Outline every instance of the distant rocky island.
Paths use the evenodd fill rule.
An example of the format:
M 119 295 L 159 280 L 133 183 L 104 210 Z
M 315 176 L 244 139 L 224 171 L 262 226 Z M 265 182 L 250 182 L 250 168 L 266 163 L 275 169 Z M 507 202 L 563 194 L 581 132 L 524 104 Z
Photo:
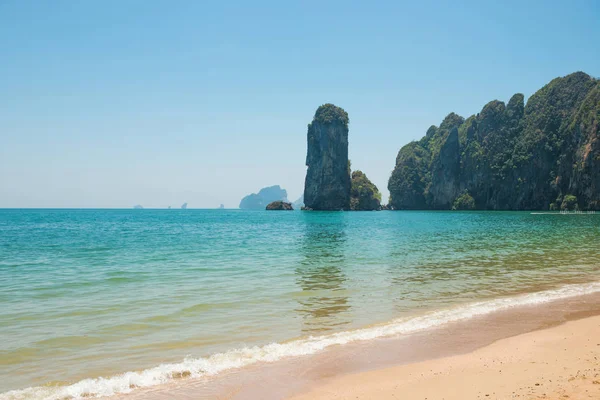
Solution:
M 306 160 L 307 170 L 304 193 L 304 209 L 329 211 L 348 210 L 365 211 L 381 209 L 381 196 L 376 186 L 360 171 L 351 172 L 351 164 L 348 158 L 349 117 L 346 111 L 332 104 L 324 104 L 317 109 L 312 121 L 308 126 L 307 139 L 307 156 Z
M 287 191 L 278 185 L 262 188 L 258 193 L 254 193 L 244 197 L 241 201 L 239 207 L 240 209 L 251 210 L 265 210 L 267 205 L 275 201 L 281 201 L 288 202 L 287 195 Z
M 600 81 L 582 72 L 577 72 L 567 76 L 553 80 L 530 97 L 525 105 L 523 94 L 517 93 L 506 103 L 496 100 L 485 105 L 481 112 L 466 119 L 451 112 L 438 126 L 431 126 L 422 139 L 409 143 L 400 149 L 388 185 L 391 206 L 395 209 L 562 210 L 600 210 Z

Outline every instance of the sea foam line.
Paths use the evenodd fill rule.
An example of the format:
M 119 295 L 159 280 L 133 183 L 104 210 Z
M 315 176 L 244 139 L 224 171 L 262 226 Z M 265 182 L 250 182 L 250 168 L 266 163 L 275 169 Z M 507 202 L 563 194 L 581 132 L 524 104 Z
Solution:
M 239 368 L 260 362 L 272 362 L 288 357 L 314 354 L 331 346 L 403 334 L 407 334 L 437 327 L 448 323 L 467 319 L 519 306 L 534 305 L 576 296 L 600 292 L 600 281 L 584 284 L 571 284 L 556 289 L 491 300 L 477 302 L 428 313 L 421 316 L 393 320 L 385 324 L 354 330 L 319 336 L 314 336 L 283 343 L 273 343 L 263 346 L 248 347 L 215 354 L 205 358 L 188 358 L 180 363 L 162 364 L 156 367 L 140 371 L 128 372 L 107 378 L 85 379 L 67 386 L 49 387 L 36 387 L 6 392 L 0 395 L 0 400 L 51 400 L 80 399 L 94 397 L 102 397 L 131 392 L 136 389 L 160 385 L 181 377 L 190 377 L 194 378 L 215 375 L 223 371 Z

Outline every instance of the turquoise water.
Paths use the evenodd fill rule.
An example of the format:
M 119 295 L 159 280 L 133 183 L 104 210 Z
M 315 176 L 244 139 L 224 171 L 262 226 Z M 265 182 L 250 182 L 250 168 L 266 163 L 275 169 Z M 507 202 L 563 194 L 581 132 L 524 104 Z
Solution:
M 533 215 L 529 213 L 473 212 L 348 212 L 342 213 L 199 210 L 0 210 L 0 394 L 0 399 L 57 398 L 110 394 L 161 383 L 173 377 L 197 376 L 247 364 L 254 360 L 271 361 L 290 355 L 309 354 L 332 344 L 380 336 L 382 326 L 393 334 L 409 332 L 407 322 L 430 325 L 432 312 L 486 301 L 485 311 L 497 306 L 493 299 L 523 299 L 523 293 L 540 292 L 553 296 L 600 290 L 593 282 L 600 280 L 600 215 Z M 113 377 L 128 371 L 139 372 L 112 379 L 110 384 L 85 378 Z

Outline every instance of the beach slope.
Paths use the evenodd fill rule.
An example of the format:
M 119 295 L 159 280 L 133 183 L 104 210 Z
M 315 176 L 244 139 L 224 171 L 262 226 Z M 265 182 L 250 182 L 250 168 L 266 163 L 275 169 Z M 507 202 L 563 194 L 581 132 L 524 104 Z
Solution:
M 308 392 L 295 396 L 292 400 L 389 399 L 465 400 L 470 399 L 600 399 L 600 315 L 575 321 L 571 321 L 559 326 L 504 339 L 470 353 L 412 364 L 342 376 L 312 388 Z

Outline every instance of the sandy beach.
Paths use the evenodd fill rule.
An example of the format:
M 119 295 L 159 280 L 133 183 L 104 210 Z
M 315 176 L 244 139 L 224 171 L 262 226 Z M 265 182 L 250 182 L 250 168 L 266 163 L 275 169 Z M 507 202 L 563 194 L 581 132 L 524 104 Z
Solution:
M 295 396 L 291 400 L 388 399 L 463 400 L 468 399 L 600 399 L 600 315 L 566 323 L 556 327 L 532 332 L 500 340 L 490 345 L 466 354 L 338 377 L 316 386 L 301 395 Z

